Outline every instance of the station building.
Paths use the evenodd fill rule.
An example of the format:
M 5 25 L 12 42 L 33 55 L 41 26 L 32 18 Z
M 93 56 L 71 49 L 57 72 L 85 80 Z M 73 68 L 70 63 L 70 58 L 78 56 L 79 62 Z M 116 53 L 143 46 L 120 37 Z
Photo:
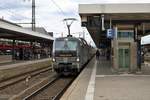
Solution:
M 117 70 L 125 70 L 134 71 L 138 69 L 140 69 L 141 63 L 141 37 L 150 33 L 150 4 L 80 4 L 79 7 L 79 14 L 81 18 L 82 26 L 87 27 L 87 28 L 97 47 L 101 49 L 109 50 L 110 58 L 113 68 Z

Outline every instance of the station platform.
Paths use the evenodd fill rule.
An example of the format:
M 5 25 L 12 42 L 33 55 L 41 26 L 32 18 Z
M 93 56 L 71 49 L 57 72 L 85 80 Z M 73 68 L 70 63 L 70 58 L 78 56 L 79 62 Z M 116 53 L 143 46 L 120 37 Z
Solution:
M 44 61 L 48 61 L 52 59 L 50 58 L 46 58 L 44 59 L 40 59 L 27 61 L 22 61 L 24 60 L 20 61 L 14 61 L 16 62 L 11 61 L 13 62 L 1 63 L 0 65 L 0 69 L 6 69 L 15 67 L 20 66 L 32 64 L 37 63 L 39 63 Z
M 150 67 L 144 66 L 142 68 L 142 72 L 137 74 L 137 73 L 132 74 L 126 73 L 121 73 L 121 74 L 113 70 L 110 62 L 105 60 L 104 58 L 100 58 L 100 59 L 98 62 L 94 57 L 77 78 L 67 90 L 61 98 L 60 100 L 149 100 L 150 96 L 150 84 L 149 86 L 150 80 Z
M 38 70 L 44 68 L 50 67 L 51 65 L 51 58 L 46 58 L 44 59 L 35 60 L 27 61 L 19 61 L 15 63 L 14 62 L 10 63 L 0 64 L 0 81 L 2 81 L 18 75 L 33 71 Z

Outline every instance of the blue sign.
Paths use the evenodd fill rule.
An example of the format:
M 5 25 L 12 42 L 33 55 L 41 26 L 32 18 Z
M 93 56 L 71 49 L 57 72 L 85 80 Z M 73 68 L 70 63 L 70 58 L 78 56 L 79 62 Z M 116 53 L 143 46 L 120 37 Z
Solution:
M 107 29 L 107 38 L 108 38 L 112 39 L 114 36 L 114 32 L 116 32 L 112 29 Z

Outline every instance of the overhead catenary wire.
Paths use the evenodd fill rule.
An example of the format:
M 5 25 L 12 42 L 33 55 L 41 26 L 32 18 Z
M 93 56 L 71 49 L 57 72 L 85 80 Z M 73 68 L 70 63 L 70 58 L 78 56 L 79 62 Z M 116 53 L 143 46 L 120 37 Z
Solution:
M 53 0 L 51 0 L 54 5 L 58 8 L 63 16 L 65 16 L 65 13 L 64 12 L 58 4 Z
M 62 8 L 54 1 L 56 0 L 51 0 L 54 5 L 60 10 L 61 14 L 64 14 L 62 15 L 66 16 L 65 11 L 64 13 L 64 9 L 63 11 Z M 74 12 L 74 14 L 75 14 L 75 13 Z

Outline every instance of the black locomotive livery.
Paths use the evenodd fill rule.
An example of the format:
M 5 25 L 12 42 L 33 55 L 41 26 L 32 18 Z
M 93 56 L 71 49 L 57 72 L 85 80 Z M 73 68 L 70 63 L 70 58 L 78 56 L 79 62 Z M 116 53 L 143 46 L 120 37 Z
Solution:
M 83 65 L 87 63 L 94 54 L 94 49 L 90 46 L 89 46 L 85 40 L 81 38 L 69 37 L 64 37 L 60 38 L 56 38 L 53 44 L 53 58 L 52 56 L 53 62 L 53 67 L 56 72 L 60 74 L 77 74 L 82 69 Z

